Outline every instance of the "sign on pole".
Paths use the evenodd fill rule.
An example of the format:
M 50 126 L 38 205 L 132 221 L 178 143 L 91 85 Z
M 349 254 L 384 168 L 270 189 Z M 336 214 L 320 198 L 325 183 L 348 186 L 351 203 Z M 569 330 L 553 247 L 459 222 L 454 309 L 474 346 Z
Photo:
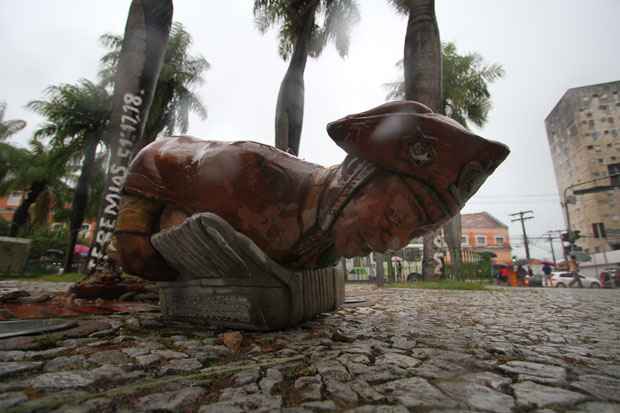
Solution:
M 116 74 L 110 122 L 104 134 L 111 152 L 105 190 L 96 225 L 98 225 L 91 246 L 87 272 L 92 273 L 106 264 L 106 249 L 112 238 L 118 214 L 122 187 L 126 178 L 129 164 L 142 138 L 159 76 L 169 35 L 173 14 L 172 0 L 133 0 L 130 7 L 119 61 Z

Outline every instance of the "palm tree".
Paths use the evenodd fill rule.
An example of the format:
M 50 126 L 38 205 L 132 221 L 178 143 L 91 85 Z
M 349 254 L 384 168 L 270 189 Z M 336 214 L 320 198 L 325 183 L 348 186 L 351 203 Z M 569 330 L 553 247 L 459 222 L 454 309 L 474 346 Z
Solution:
M 94 171 L 95 159 L 97 148 L 102 139 L 104 130 L 109 120 L 111 105 L 111 97 L 105 87 L 86 80 L 81 80 L 77 85 L 65 84 L 48 88 L 46 92 L 48 99 L 29 102 L 28 107 L 46 118 L 48 122 L 35 132 L 35 140 L 50 138 L 50 143 L 53 148 L 63 148 L 70 154 L 82 158 L 81 169 L 73 196 L 70 224 L 70 237 L 65 260 L 65 272 L 70 271 L 73 255 L 73 249 L 77 239 L 78 233 L 82 225 L 88 202 L 89 188 Z
M 468 129 L 470 122 L 478 127 L 482 127 L 486 124 L 491 106 L 491 96 L 488 88 L 489 84 L 504 76 L 504 68 L 498 64 L 487 64 L 479 53 L 459 54 L 454 43 L 450 42 L 442 44 L 442 51 L 443 75 L 442 79 L 443 95 L 441 108 L 443 113 L 455 120 Z M 460 214 L 458 214 L 444 226 L 444 234 L 450 253 L 450 259 L 454 272 L 459 273 L 461 262 L 461 233 Z M 386 84 L 389 91 L 387 96 L 388 100 L 405 98 L 405 82 L 401 80 Z M 397 63 L 397 67 L 402 67 L 402 60 Z
M 291 57 L 289 66 L 280 86 L 276 108 L 275 125 L 275 139 L 276 147 L 296 155 L 298 155 L 303 122 L 304 102 L 304 72 L 308 56 L 318 57 L 329 39 L 333 41 L 341 57 L 346 57 L 350 42 L 349 28 L 360 19 L 356 0 L 254 0 L 254 14 L 257 27 L 263 33 L 273 26 L 279 25 L 279 54 L 285 60 Z
M 4 120 L 6 109 L 7 106 L 5 102 L 0 102 L 0 142 L 6 140 L 10 136 L 21 130 L 26 127 L 26 122 L 22 120 L 17 119 L 13 120 Z
M 488 88 L 489 84 L 503 77 L 505 73 L 502 66 L 498 64 L 486 64 L 481 54 L 475 53 L 459 54 L 453 42 L 442 43 L 442 58 L 443 72 L 442 85 L 443 91 L 442 112 L 458 122 L 466 128 L 470 127 L 469 122 L 479 127 L 483 127 L 488 119 L 488 113 L 492 107 L 491 96 Z M 384 84 L 389 91 L 386 100 L 405 99 L 405 85 L 404 80 Z M 402 68 L 403 63 L 401 59 L 396 66 Z
M 67 152 L 62 148 L 47 149 L 40 142 L 32 141 L 30 150 L 22 148 L 10 147 L 6 144 L 2 144 L 2 151 L 9 154 L 8 172 L 0 182 L 0 195 L 4 195 L 15 190 L 26 190 L 26 194 L 13 216 L 9 231 L 9 236 L 18 236 L 25 225 L 43 221 L 49 211 L 51 197 L 58 198 L 58 194 L 66 191 L 66 185 L 63 180 L 67 171 Z M 31 208 L 35 202 L 39 204 L 35 211 Z M 35 216 L 31 216 L 30 212 L 35 212 Z
M 151 142 L 163 131 L 167 134 L 171 135 L 177 132 L 186 133 L 189 126 L 189 115 L 191 111 L 204 120 L 207 116 L 207 110 L 199 97 L 194 91 L 196 87 L 204 83 L 203 73 L 210 68 L 209 62 L 201 55 L 195 56 L 190 54 L 192 38 L 181 23 L 175 22 L 171 29 L 162 67 L 157 84 L 155 93 L 149 114 L 141 147 Z M 101 58 L 102 68 L 100 72 L 101 82 L 107 86 L 113 86 L 116 70 L 120 57 L 123 40 L 122 36 L 108 33 L 101 36 L 100 41 L 109 51 Z
M 404 67 L 405 99 L 419 101 L 438 113 L 441 109 L 442 95 L 441 81 L 442 77 L 441 45 L 439 32 L 435 12 L 435 0 L 388 0 L 399 13 L 408 15 L 408 20 L 404 48 Z M 434 259 L 435 253 L 434 240 L 436 236 L 434 231 L 423 236 L 424 253 L 423 266 L 423 274 L 425 278 L 430 278 L 434 272 Z

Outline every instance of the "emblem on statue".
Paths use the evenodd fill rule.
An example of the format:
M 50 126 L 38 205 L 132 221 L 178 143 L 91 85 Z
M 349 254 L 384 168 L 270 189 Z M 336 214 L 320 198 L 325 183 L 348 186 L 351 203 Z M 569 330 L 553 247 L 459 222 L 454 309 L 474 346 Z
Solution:
M 417 102 L 402 101 L 385 104 L 371 110 L 343 118 L 327 125 L 328 135 L 348 154 L 340 166 L 324 167 L 304 161 L 273 147 L 253 142 L 222 142 L 183 137 L 162 138 L 145 147 L 131 163 L 123 192 L 116 235 L 121 262 L 126 272 L 161 283 L 164 313 L 248 328 L 269 329 L 288 327 L 336 305 L 343 291 L 332 268 L 340 257 L 364 256 L 373 251 L 382 252 L 402 248 L 412 239 L 436 228 L 456 214 L 510 151 L 505 145 L 478 137 L 455 122 Z

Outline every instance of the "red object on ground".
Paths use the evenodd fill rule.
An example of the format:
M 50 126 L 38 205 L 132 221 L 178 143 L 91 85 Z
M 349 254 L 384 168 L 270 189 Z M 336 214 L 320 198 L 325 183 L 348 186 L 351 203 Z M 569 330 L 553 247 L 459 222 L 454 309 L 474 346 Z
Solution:
M 99 305 L 95 305 L 91 303 L 84 305 L 68 305 L 61 303 L 53 302 L 30 304 L 3 304 L 3 311 L 0 315 L 0 321 L 20 319 L 63 318 L 68 317 L 79 317 L 85 315 L 109 315 L 115 313 L 128 313 L 154 311 L 160 309 L 156 306 L 139 302 L 133 303 L 121 303 L 109 301 L 104 301 Z

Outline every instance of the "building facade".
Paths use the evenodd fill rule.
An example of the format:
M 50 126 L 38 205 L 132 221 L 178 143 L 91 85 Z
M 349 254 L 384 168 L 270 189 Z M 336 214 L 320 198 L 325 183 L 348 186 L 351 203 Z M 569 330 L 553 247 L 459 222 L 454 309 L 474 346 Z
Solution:
M 477 253 L 486 252 L 491 252 L 495 254 L 494 262 L 498 264 L 512 264 L 512 253 L 508 231 L 508 226 L 504 224 L 487 212 L 478 213 L 462 214 L 461 218 L 462 224 L 462 240 L 461 244 L 464 252 L 469 251 Z
M 620 249 L 620 188 L 610 189 L 594 193 L 576 195 L 572 191 L 620 184 L 620 176 L 609 178 L 610 175 L 620 174 L 620 81 L 605 83 L 568 89 L 545 120 L 548 141 L 555 172 L 556 180 L 565 214 L 568 208 L 571 230 L 580 232 L 581 238 L 575 243 L 588 254 Z

